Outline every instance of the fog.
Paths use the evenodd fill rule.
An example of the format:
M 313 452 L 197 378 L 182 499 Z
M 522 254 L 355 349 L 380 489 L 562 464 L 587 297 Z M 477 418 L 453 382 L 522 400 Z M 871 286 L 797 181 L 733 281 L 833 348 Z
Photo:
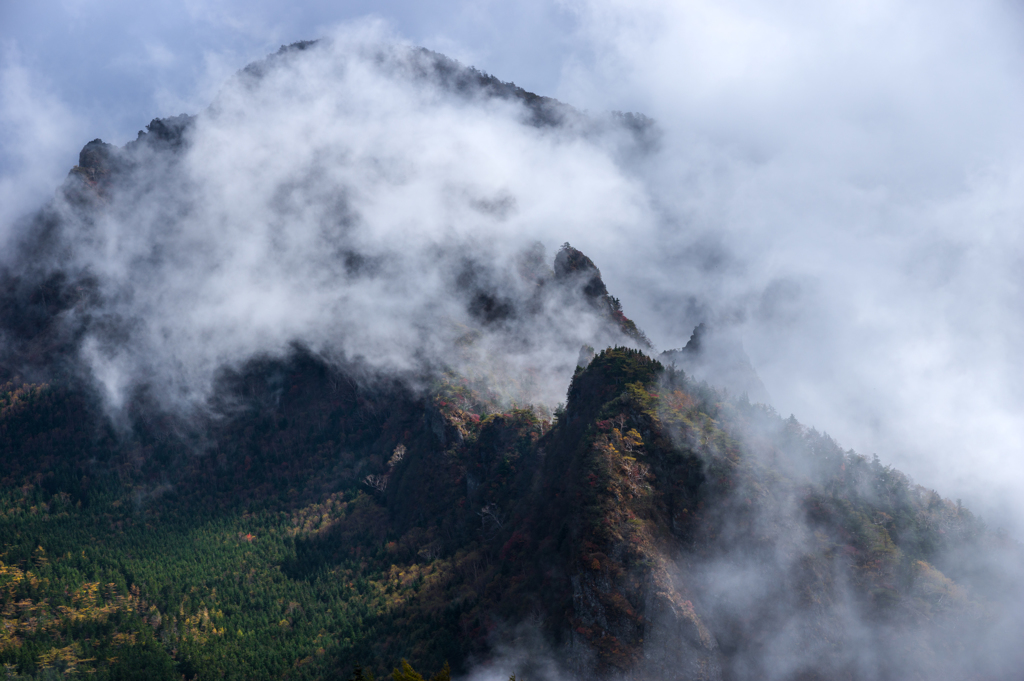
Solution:
M 550 250 L 568 239 L 596 260 L 610 288 L 660 348 L 679 347 L 699 320 L 738 323 L 748 352 L 777 407 L 837 436 L 847 446 L 878 453 L 924 483 L 964 499 L 1001 525 L 1016 527 L 1024 513 L 1012 493 L 1024 480 L 1019 450 L 1024 436 L 1020 387 L 1022 321 L 1018 304 L 1018 231 L 1022 216 L 1022 27 L 1019 9 L 1011 3 L 787 3 L 768 8 L 748 3 L 602 2 L 530 3 L 512 14 L 490 6 L 441 5 L 428 16 L 397 3 L 376 9 L 403 35 L 589 111 L 634 110 L 654 117 L 663 133 L 660 154 L 641 163 L 597 163 L 594 178 L 605 168 L 626 188 L 617 207 L 588 224 L 586 199 L 554 216 L 548 204 L 518 200 L 518 218 L 492 234 L 525 229 Z M 232 71 L 276 44 L 325 34 L 340 17 L 314 3 L 285 20 L 270 6 L 166 7 L 147 17 L 116 4 L 63 6 L 46 27 L 29 10 L 8 8 L 3 59 L 3 225 L 43 200 L 83 142 L 98 135 L 121 145 L 153 115 L 196 113 L 206 106 Z M 494 184 L 529 165 L 529 152 L 503 143 L 503 154 L 487 153 Z M 56 45 L 81 45 L 80 59 Z
M 75 157 L 67 151 L 81 146 L 82 136 L 88 135 L 84 121 L 79 120 L 39 76 L 23 65 L 16 50 L 9 47 L 0 54 L 0 127 L 4 131 L 0 138 L 0 156 L 3 160 L 0 173 L 0 235 L 8 236 L 11 224 L 21 215 L 37 209 L 53 192 L 60 179 L 68 170 L 67 162 Z
M 582 38 L 592 57 L 569 65 L 565 82 L 570 102 L 638 107 L 667 129 L 664 153 L 644 174 L 667 218 L 651 256 L 657 265 L 607 273 L 611 289 L 625 289 L 624 302 L 659 345 L 671 345 L 700 318 L 712 316 L 742 328 L 747 351 L 780 411 L 827 430 L 847 446 L 883 457 L 925 484 L 965 499 L 1001 524 L 1019 522 L 1023 508 L 1013 499 L 1024 475 L 1020 453 L 1024 436 L 1021 394 L 1020 228 L 1024 220 L 1022 131 L 1018 122 L 1024 110 L 1022 16 L 1010 3 L 816 3 L 792 2 L 767 8 L 753 3 L 577 2 Z
M 315 35 L 289 34 L 265 15 L 232 33 L 254 36 L 198 58 L 164 91 L 146 94 L 153 112 L 124 125 L 69 106 L 59 81 L 42 77 L 16 46 L 6 45 L 2 72 L 0 210 L 5 260 L 16 258 L 16 218 L 37 206 L 59 182 L 82 144 L 100 134 L 121 145 L 153 115 L 197 114 L 186 151 L 173 162 L 146 165 L 88 221 L 59 201 L 74 249 L 60 265 L 97 276 L 100 306 L 87 328 L 81 356 L 116 412 L 140 382 L 155 385 L 167 409 L 203 403 L 220 368 L 301 342 L 328 359 L 356 358 L 378 369 L 414 377 L 439 364 L 482 373 L 493 367 L 510 400 L 561 401 L 581 342 L 626 342 L 602 333 L 591 309 L 534 291 L 564 241 L 594 259 L 608 287 L 660 350 L 681 347 L 700 321 L 738 333 L 777 410 L 834 435 L 843 446 L 874 454 L 1019 536 L 1024 523 L 1024 390 L 1024 308 L 1020 305 L 1024 214 L 1024 26 L 1020 9 L 1009 3 L 794 3 L 581 1 L 530 5 L 528 16 L 554 18 L 533 53 L 523 23 L 502 36 L 503 14 L 486 6 L 461 24 L 409 17 L 301 24 Z M 409 38 L 515 80 L 590 113 L 559 127 L 534 126 L 517 100 L 461 96 L 410 75 Z M 259 47 L 323 35 L 329 39 L 253 82 L 230 77 Z M 462 293 L 467 283 L 534 310 L 515 324 L 481 322 Z M 604 115 L 610 110 L 639 111 L 655 119 L 657 134 L 642 141 Z M 145 51 L 157 72 L 178 58 L 153 40 Z M 219 23 L 238 14 L 225 4 Z
M 109 408 L 116 413 L 142 384 L 167 408 L 195 408 L 208 398 L 219 371 L 260 355 L 283 355 L 297 341 L 329 360 L 358 360 L 375 370 L 415 377 L 444 366 L 494 376 L 495 388 L 513 401 L 553 406 L 562 400 L 583 342 L 601 347 L 629 340 L 602 330 L 606 325 L 584 301 L 568 302 L 542 283 L 551 279 L 554 254 L 564 241 L 620 242 L 622 249 L 654 220 L 645 190 L 614 159 L 632 144 L 630 131 L 571 114 L 563 126 L 534 125 L 520 100 L 458 93 L 430 76 L 434 57 L 402 45 L 379 24 L 371 22 L 345 28 L 308 49 L 288 51 L 228 81 L 209 109 L 185 126 L 179 151 L 147 135 L 121 150 L 96 146 L 98 154 L 109 154 L 110 176 L 94 189 L 73 175 L 53 207 L 62 222 L 56 245 L 8 251 L 29 266 L 75 273 L 94 296 L 63 315 L 82 337 L 80 355 L 104 389 Z

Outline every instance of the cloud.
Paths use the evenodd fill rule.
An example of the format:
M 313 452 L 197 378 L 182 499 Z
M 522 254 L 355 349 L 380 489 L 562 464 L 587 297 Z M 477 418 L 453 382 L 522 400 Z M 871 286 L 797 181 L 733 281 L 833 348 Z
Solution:
M 49 196 L 68 170 L 75 157 L 75 149 L 83 133 L 82 125 L 58 96 L 48 88 L 45 78 L 24 63 L 15 43 L 0 47 L 0 241 L 4 238 L 6 229 L 16 218 L 35 209 Z
M 562 399 L 582 343 L 623 343 L 588 305 L 566 304 L 550 278 L 554 250 L 565 240 L 582 247 L 629 242 L 624 226 L 642 226 L 652 218 L 644 188 L 616 164 L 615 129 L 536 126 L 520 100 L 459 91 L 430 77 L 434 57 L 399 44 L 379 22 L 343 27 L 332 38 L 305 49 L 285 51 L 225 85 L 210 108 L 186 126 L 181 151 L 167 151 L 155 130 L 121 151 L 110 149 L 111 185 L 82 186 L 56 205 L 63 223 L 58 262 L 41 263 L 39 250 L 27 261 L 71 273 L 94 296 L 65 316 L 84 338 L 82 354 L 116 410 L 144 383 L 169 407 L 201 403 L 209 394 L 219 370 L 260 355 L 285 353 L 297 341 L 328 358 L 357 359 L 379 370 L 414 374 L 443 365 L 508 377 L 511 398 L 553 405 Z
M 661 348 L 680 347 L 700 320 L 737 329 L 776 406 L 905 471 L 1004 524 L 1021 528 L 1024 430 L 1020 228 L 1024 220 L 1024 156 L 1021 17 L 1002 3 L 783 3 L 578 0 L 557 5 L 577 20 L 562 65 L 561 97 L 582 107 L 641 111 L 656 118 L 662 136 L 656 149 L 639 152 L 622 130 L 534 127 L 517 101 L 457 96 L 430 80 L 414 79 L 400 39 L 379 21 L 345 25 L 314 49 L 282 59 L 259 80 L 241 78 L 182 96 L 170 88 L 159 95 L 175 113 L 218 91 L 213 108 L 197 117 L 180 156 L 138 145 L 139 166 L 90 220 L 63 204 L 73 258 L 58 264 L 93 278 L 98 306 L 67 321 L 85 326 L 82 357 L 117 406 L 142 382 L 157 386 L 168 408 L 203 401 L 220 369 L 301 342 L 327 358 L 357 358 L 375 368 L 409 375 L 444 362 L 472 372 L 496 366 L 503 379 L 525 376 L 515 395 L 554 403 L 562 397 L 581 343 L 601 333 L 589 310 L 535 291 L 558 245 L 568 240 L 596 260 L 610 289 Z M 1 74 L 5 167 L 0 186 L 3 225 L 60 179 L 82 126 L 10 51 Z M 746 582 L 751 603 L 772 587 L 752 583 L 741 560 L 710 570 L 709 586 L 725 593 Z M 263 36 L 262 23 L 237 24 L 219 10 L 191 19 Z M 211 84 L 232 69 L 222 52 L 207 52 Z M 482 311 L 529 305 L 532 313 L 488 322 Z M 476 44 L 466 54 L 491 54 Z
M 609 287 L 661 348 L 681 346 L 697 322 L 711 319 L 740 325 L 749 353 L 779 408 L 831 432 L 847 445 L 879 453 L 923 482 L 980 504 L 988 485 L 1015 487 L 1024 475 L 1017 453 L 1024 431 L 1020 392 L 1012 380 L 1021 363 L 1018 340 L 1024 327 L 1015 303 L 1022 159 L 1021 16 L 997 2 L 935 7 L 891 0 L 857 4 L 796 2 L 768 7 L 746 2 L 624 3 L 598 0 L 529 5 L 528 14 L 562 21 L 559 38 L 545 37 L 545 64 L 515 60 L 519 39 L 474 41 L 516 18 L 448 7 L 458 21 L 423 23 L 397 6 L 387 8 L 404 32 L 424 31 L 469 53 L 509 66 L 503 77 L 550 82 L 560 72 L 559 97 L 589 110 L 639 110 L 655 117 L 662 132 L 661 154 L 626 158 L 581 137 L 551 147 L 563 162 L 542 173 L 549 151 L 532 132 L 503 140 L 497 123 L 467 124 L 468 172 L 459 171 L 460 153 L 412 135 L 419 109 L 409 109 L 406 154 L 418 174 L 453 172 L 463 186 L 445 188 L 400 180 L 401 158 L 372 169 L 391 193 L 417 207 L 404 215 L 378 191 L 357 195 L 393 235 L 419 220 L 456 231 L 470 224 L 485 243 L 495 234 L 538 239 L 550 248 L 568 239 L 599 263 Z M 149 85 L 164 115 L 201 109 L 243 57 L 239 30 L 258 42 L 273 39 L 269 19 L 234 27 L 230 4 L 190 15 L 208 45 L 218 32 L 226 36 L 201 67 L 182 56 L 193 89 L 185 92 L 175 81 Z M 85 126 L 16 66 L 5 79 L 9 93 L 34 92 L 32 106 L 7 107 L 6 111 L 38 112 L 18 120 L 37 121 L 31 168 L 24 164 L 17 186 L 36 176 L 38 187 L 54 183 L 74 158 L 66 152 L 93 135 L 69 132 Z M 485 230 L 469 205 L 503 193 L 516 197 L 516 215 Z M 389 143 L 380 123 L 351 109 L 344 121 L 365 128 L 375 143 Z M 294 143 L 277 133 L 258 143 L 298 150 L 316 145 L 315 123 L 308 122 L 307 139 Z M 437 134 L 443 127 L 440 107 L 420 124 L 418 135 Z M 183 56 L 188 51 L 171 35 L 143 39 Z M 18 158 L 17 141 L 34 139 L 20 134 L 5 138 L 6 159 Z M 306 19 L 329 23 L 328 15 L 312 11 Z M 622 200 L 604 213 L 605 196 Z M 6 188 L 7 196 L 42 196 Z M 377 38 L 396 39 L 378 26 Z M 461 203 L 451 197 L 480 195 Z
M 906 2 L 835 3 L 659 2 L 624 3 L 604 0 L 569 2 L 580 19 L 575 56 L 566 67 L 562 89 L 577 104 L 643 110 L 665 129 L 661 159 L 640 169 L 665 218 L 647 249 L 648 266 L 627 271 L 606 265 L 608 281 L 656 342 L 668 346 L 709 315 L 742 329 L 748 350 L 778 408 L 827 430 L 848 446 L 880 454 L 920 480 L 992 512 L 985 490 L 998 489 L 1003 500 L 1024 481 L 1022 401 L 1015 380 L 1024 359 L 1018 342 L 1024 327 L 1018 299 L 1020 227 L 1024 220 L 1019 188 L 1024 165 L 1024 137 L 1017 122 L 1024 112 L 1022 16 L 1006 3 L 924 5 Z M 1024 508 L 1016 504 L 1010 517 L 999 512 L 997 522 L 1020 522 Z

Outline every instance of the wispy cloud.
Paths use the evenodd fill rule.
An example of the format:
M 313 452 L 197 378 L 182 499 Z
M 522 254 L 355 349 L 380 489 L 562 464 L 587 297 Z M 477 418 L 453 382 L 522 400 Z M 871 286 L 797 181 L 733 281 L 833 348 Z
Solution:
M 551 277 L 551 262 L 559 244 L 629 243 L 629 230 L 650 223 L 651 213 L 643 186 L 622 171 L 599 129 L 535 127 L 521 101 L 464 93 L 416 73 L 432 59 L 402 46 L 379 22 L 346 27 L 315 47 L 278 56 L 257 78 L 245 74 L 225 85 L 210 109 L 196 117 L 181 154 L 150 151 L 146 145 L 113 154 L 132 164 L 85 215 L 71 204 L 57 203 L 64 219 L 62 261 L 49 264 L 95 283 L 97 305 L 68 322 L 84 324 L 84 356 L 116 408 L 140 383 L 148 383 L 167 403 L 203 401 L 221 367 L 241 363 L 255 355 L 286 352 L 291 342 L 301 342 L 328 357 L 356 358 L 384 371 L 414 372 L 443 365 L 505 374 L 519 385 L 517 399 L 555 404 L 562 399 L 582 342 L 613 342 L 590 309 L 565 305 L 556 290 L 537 283 Z
M 1015 381 L 1024 360 L 1018 342 L 1024 327 L 1018 299 L 1020 228 L 1024 218 L 1019 189 L 1024 163 L 1024 136 L 1018 123 L 1024 111 L 1024 90 L 1017 75 L 1024 64 L 1022 15 L 1004 3 L 922 5 L 906 2 L 761 4 L 742 2 L 602 2 L 569 2 L 580 18 L 578 55 L 567 68 L 563 89 L 579 104 L 642 109 L 667 129 L 661 160 L 641 170 L 666 217 L 645 268 L 609 268 L 608 278 L 658 343 L 668 345 L 708 314 L 743 328 L 747 347 L 779 408 L 832 432 L 850 446 L 878 452 L 924 482 L 986 503 L 984 489 L 1001 488 L 1003 500 L 1023 481 L 1024 410 Z
M 18 217 L 35 209 L 53 193 L 55 187 L 77 159 L 77 149 L 84 134 L 84 125 L 54 92 L 48 88 L 45 77 L 24 63 L 16 44 L 0 45 L 0 237 L 4 236 L 11 223 Z

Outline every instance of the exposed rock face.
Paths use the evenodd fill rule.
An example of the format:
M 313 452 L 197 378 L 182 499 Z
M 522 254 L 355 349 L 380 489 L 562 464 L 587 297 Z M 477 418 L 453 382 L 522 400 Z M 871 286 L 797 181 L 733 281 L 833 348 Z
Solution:
M 558 664 L 584 679 L 752 679 L 1008 678 L 972 669 L 965 652 L 998 625 L 1017 647 L 1016 620 L 995 620 L 953 579 L 989 580 L 942 555 L 950 545 L 965 553 L 991 548 L 990 539 L 966 510 L 912 484 L 896 471 L 842 449 L 829 438 L 735 396 L 766 403 L 769 398 L 736 336 L 700 324 L 685 347 L 648 357 L 649 342 L 609 293 L 593 260 L 566 243 L 552 261 L 532 245 L 499 268 L 462 253 L 437 253 L 451 279 L 443 293 L 466 313 L 442 341 L 469 353 L 485 334 L 508 356 L 539 342 L 537 331 L 588 329 L 563 409 L 523 406 L 497 395 L 494 376 L 469 376 L 428 361 L 400 377 L 352 359 L 328 357 L 296 342 L 278 357 L 253 356 L 223 368 L 200 416 L 170 414 L 137 385 L 119 431 L 80 366 L 85 333 L 110 346 L 127 344 L 133 325 L 105 302 L 97 276 L 78 267 L 62 230 L 93 228 L 115 192 L 158 191 L 191 143 L 196 118 L 157 119 L 122 149 L 95 139 L 84 147 L 59 200 L 38 215 L 0 274 L 0 382 L 0 449 L 0 493 L 24 498 L 35 484 L 62 501 L 65 519 L 34 525 L 41 535 L 100 499 L 81 527 L 119 537 L 125 520 L 143 537 L 162 529 L 162 515 L 141 512 L 143 501 L 161 496 L 161 512 L 183 528 L 195 518 L 264 516 L 262 544 L 244 560 L 264 569 L 275 592 L 303 593 L 311 617 L 272 622 L 251 603 L 276 600 L 240 572 L 203 569 L 201 579 L 222 585 L 228 632 L 256 627 L 263 641 L 306 635 L 264 678 L 281 678 L 302 668 L 303 678 L 328 678 L 356 662 L 385 667 L 408 655 L 420 667 L 460 666 L 501 649 L 504 634 L 526 624 Z M 574 125 L 583 119 L 572 109 L 426 51 L 388 57 L 414 77 L 432 79 L 464 97 L 521 98 L 533 126 Z M 204 648 L 198 640 L 164 638 L 191 677 L 216 678 L 247 659 L 243 648 Z M 157 569 L 133 587 L 173 617 L 190 582 L 164 582 Z M 352 278 L 377 276 L 374 256 L 343 249 L 335 261 Z M 293 45 L 238 75 L 255 83 L 275 64 L 316 47 L 312 42 Z M 474 202 L 473 209 L 501 220 L 516 210 L 514 199 L 500 195 Z M 62 638 L 21 619 L 33 646 L 44 649 Z M 104 563 L 125 585 L 136 579 L 119 553 Z M 354 615 L 346 619 L 312 595 L 330 592 Z M 651 134 L 650 120 L 622 114 L 623 123 L 638 135 Z M 7 516 L 4 556 L 25 531 Z M 54 385 L 15 385 L 13 377 L 35 371 Z M 57 542 L 77 562 L 74 538 L 62 528 Z M 324 623 L 345 636 L 322 645 Z M 109 503 L 124 488 L 136 504 Z M 999 563 L 1020 563 L 1020 552 L 1008 551 Z M 700 383 L 726 388 L 731 397 Z
M 555 257 L 554 270 L 556 280 L 564 282 L 582 291 L 585 296 L 590 299 L 597 299 L 608 294 L 607 289 L 601 277 L 600 271 L 590 258 L 585 255 L 580 251 L 565 244 Z
M 86 144 L 81 151 L 78 165 L 72 168 L 68 175 L 73 178 L 78 178 L 101 195 L 107 190 L 118 176 L 129 171 L 141 161 L 140 154 L 144 151 L 178 151 L 186 144 L 188 132 L 195 123 L 195 116 L 182 115 L 161 119 L 153 119 L 147 126 L 145 131 L 140 131 L 136 140 L 129 142 L 122 148 L 96 139 Z M 64 185 L 63 193 L 71 199 L 77 188 L 73 183 Z
M 137 139 L 127 144 L 126 149 L 130 150 L 137 147 L 147 147 L 154 149 L 178 150 L 187 143 L 188 134 L 195 123 L 197 117 L 184 114 L 162 119 L 153 119 L 147 126 L 147 132 L 140 131 Z
M 662 678 L 682 678 L 697 681 L 721 681 L 722 675 L 721 654 L 717 640 L 696 611 L 692 602 L 686 599 L 677 591 L 667 568 L 670 564 L 662 556 L 654 573 L 655 589 L 645 606 L 645 614 L 648 625 L 644 640 L 643 661 L 632 674 L 632 678 L 639 680 L 653 677 Z
M 79 176 L 91 185 L 95 185 L 110 177 L 111 173 L 118 167 L 118 156 L 121 149 L 97 139 L 86 144 L 80 152 L 79 164 L 72 169 L 70 173 Z

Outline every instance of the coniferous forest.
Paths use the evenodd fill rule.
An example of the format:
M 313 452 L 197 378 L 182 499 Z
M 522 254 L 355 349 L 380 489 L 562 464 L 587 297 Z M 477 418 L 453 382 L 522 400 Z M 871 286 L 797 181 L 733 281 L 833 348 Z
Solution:
M 844 448 L 825 433 L 775 412 L 746 356 L 703 324 L 680 349 L 659 353 L 608 290 L 595 262 L 567 242 L 551 257 L 529 248 L 504 270 L 466 250 L 442 256 L 453 307 L 426 310 L 418 333 L 449 354 L 415 356 L 393 370 L 365 355 L 301 338 L 215 366 L 203 399 L 167 397 L 154 363 L 113 402 L 94 358 L 135 343 L 141 323 L 126 312 L 144 284 L 128 295 L 97 265 L 83 265 L 74 248 L 96 242 L 105 220 L 121 220 L 138 232 L 145 201 L 163 200 L 158 244 L 130 266 L 157 269 L 174 259 L 167 242 L 194 208 L 174 201 L 201 118 L 157 119 L 126 148 L 91 141 L 54 201 L 23 222 L 16 253 L 0 270 L 0 658 L 8 678 L 185 679 L 443 679 L 475 673 L 520 678 L 769 679 L 1010 679 L 1021 667 L 1019 614 L 1006 606 L 1020 596 L 1021 546 L 957 503 L 917 484 L 881 459 Z M 652 140 L 654 122 L 632 113 L 597 123 L 573 109 L 425 51 L 415 51 L 395 59 L 402 82 L 427 83 L 469 107 L 496 101 L 518 106 L 518 126 L 586 135 L 610 125 L 640 146 Z M 359 251 L 354 240 L 326 254 L 347 286 L 390 278 L 387 257 Z M 318 46 L 300 42 L 237 75 L 245 93 Z M 554 345 L 572 349 L 565 374 L 519 358 L 555 355 Z M 547 404 L 528 399 L 563 376 L 564 402 Z M 332 203 L 340 236 L 359 221 Z M 492 217 L 512 204 L 489 199 L 473 210 Z M 703 369 L 725 363 L 734 370 L 720 383 Z M 228 97 L 204 115 L 231 117 Z M 276 206 L 295 198 L 282 188 Z

